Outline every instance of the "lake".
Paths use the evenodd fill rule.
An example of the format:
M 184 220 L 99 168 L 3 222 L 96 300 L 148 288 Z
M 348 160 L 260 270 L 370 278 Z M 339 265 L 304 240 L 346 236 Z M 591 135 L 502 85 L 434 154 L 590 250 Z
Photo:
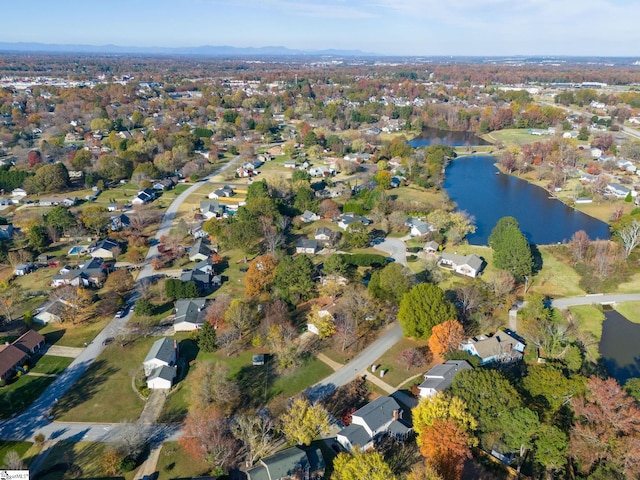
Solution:
M 604 310 L 605 318 L 603 325 L 602 335 L 599 346 L 599 350 L 609 374 L 616 379 L 619 383 L 623 385 L 627 379 L 634 377 L 640 377 L 640 350 L 637 348 L 640 343 L 640 324 L 636 324 L 631 322 L 625 317 L 615 310 Z
M 431 128 L 427 128 L 422 131 L 421 135 L 408 142 L 413 148 L 424 147 L 434 145 L 465 146 L 492 145 L 490 143 L 470 132 L 450 131 Z
M 464 210 L 475 217 L 476 232 L 466 237 L 471 245 L 487 245 L 489 235 L 499 219 L 505 216 L 513 216 L 518 220 L 521 229 L 531 243 L 542 245 L 553 244 L 569 240 L 576 231 L 585 230 L 591 239 L 609 239 L 609 229 L 607 224 L 565 205 L 558 200 L 549 197 L 549 193 L 543 189 L 511 175 L 500 174 L 494 165 L 496 158 L 487 156 L 471 156 L 454 159 L 446 169 L 446 178 L 443 186 L 449 197 L 456 203 L 458 210 Z

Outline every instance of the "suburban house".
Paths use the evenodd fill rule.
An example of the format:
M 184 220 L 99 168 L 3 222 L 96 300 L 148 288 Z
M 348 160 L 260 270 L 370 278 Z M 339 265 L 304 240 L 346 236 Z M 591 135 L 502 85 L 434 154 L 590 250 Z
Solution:
M 461 275 L 474 278 L 480 273 L 483 268 L 485 263 L 481 258 L 474 254 L 464 256 L 462 255 L 447 253 L 443 253 L 439 261 L 438 265 L 442 267 L 453 271 Z
M 214 190 L 214 191 L 208 194 L 208 198 L 211 199 L 217 199 L 225 197 L 230 197 L 234 195 L 235 193 L 232 187 L 228 185 L 224 185 L 222 188 Z
M 286 168 L 293 169 L 297 168 L 297 162 L 292 160 L 289 160 L 284 162 L 284 167 Z
M 28 274 L 32 271 L 35 270 L 35 266 L 31 263 L 27 263 L 25 264 L 21 264 L 17 265 L 13 273 L 17 276 L 23 276 Z
M 482 364 L 486 364 L 498 361 L 505 362 L 510 362 L 519 360 L 523 357 L 523 353 L 526 345 L 523 339 L 509 329 L 500 330 L 490 336 L 481 335 L 470 338 L 460 345 L 460 349 L 480 358 Z
M 213 251 L 203 238 L 200 238 L 195 241 L 193 245 L 189 251 L 189 257 L 190 261 L 199 262 L 207 259 L 211 257 Z
M 177 342 L 173 339 L 166 337 L 164 337 L 154 342 L 143 362 L 143 368 L 146 377 L 150 377 L 155 370 L 164 367 L 173 367 L 176 365 L 177 357 Z
M 46 308 L 37 313 L 34 317 L 34 321 L 45 325 L 50 323 L 63 321 L 64 310 L 68 307 L 58 299 Z
M 191 299 L 180 299 L 175 302 L 175 306 L 174 331 L 192 331 L 200 329 L 205 321 L 205 316 L 206 298 L 193 298 Z
M 203 292 L 210 288 L 211 284 L 211 275 L 212 274 L 197 270 L 187 270 L 182 272 L 180 279 L 183 283 L 184 282 L 194 281 L 200 292 Z
M 430 397 L 438 393 L 443 391 L 450 386 L 455 376 L 459 371 L 473 369 L 465 360 L 449 360 L 443 364 L 437 365 L 424 374 L 424 381 L 418 386 L 421 397 Z
M 93 258 L 112 259 L 115 257 L 114 250 L 119 247 L 118 242 L 108 238 L 99 241 L 89 248 L 89 253 Z
M 371 224 L 371 220 L 365 217 L 359 216 L 354 214 L 346 213 L 348 214 L 343 214 L 341 218 L 338 223 L 338 226 L 344 230 L 346 230 L 351 225 L 358 222 L 366 226 Z
M 281 451 L 273 455 L 261 459 L 258 466 L 254 467 L 247 471 L 247 476 L 248 480 L 283 480 L 306 479 L 323 478 L 325 469 L 325 462 L 321 450 L 313 447 L 305 449 L 296 446 Z
M 152 201 L 157 197 L 153 189 L 147 188 L 146 189 L 139 191 L 137 195 L 131 201 L 131 205 L 142 205 L 148 203 Z
M 111 223 L 110 227 L 112 231 L 119 231 L 130 226 L 130 220 L 128 216 L 123 213 L 118 215 L 111 217 Z
M 605 188 L 605 192 L 612 194 L 618 198 L 625 198 L 631 191 L 630 189 L 621 185 L 617 183 L 609 183 Z
M 199 262 L 194 266 L 194 270 L 199 271 L 205 273 L 214 273 L 214 266 L 213 262 L 211 258 L 207 258 L 207 259 L 202 260 Z
M 220 205 L 217 200 L 205 200 L 200 202 L 200 212 L 204 219 L 208 220 L 212 218 L 218 218 L 222 217 L 225 213 L 225 209 L 224 205 Z
M 153 370 L 146 380 L 147 386 L 150 389 L 170 389 L 173 384 L 173 381 L 176 375 L 176 367 L 163 366 L 157 368 Z
M 0 225 L 0 239 L 11 239 L 13 235 L 14 231 L 14 228 L 12 224 L 8 224 L 4 225 Z
M 320 220 L 321 217 L 319 215 L 312 212 L 306 209 L 300 217 L 301 220 L 305 223 L 310 223 L 314 221 Z
M 296 244 L 296 253 L 316 254 L 318 251 L 318 240 L 303 239 L 299 239 Z
M 119 208 L 118 205 L 118 203 L 114 202 L 112 202 L 108 204 L 107 207 L 108 212 L 117 212 Z
M 58 287 L 64 285 L 82 286 L 86 287 L 90 286 L 99 287 L 103 282 L 107 274 L 112 270 L 112 263 L 106 263 L 101 257 L 95 257 L 83 263 L 76 269 L 72 269 L 67 266 L 62 267 L 59 274 L 54 276 L 51 283 L 52 287 Z
M 440 247 L 440 244 L 434 241 L 430 241 L 425 244 L 424 249 L 425 253 L 429 254 L 433 254 L 437 253 Z
M 160 191 L 169 190 L 175 186 L 176 182 L 171 178 L 165 178 L 167 179 L 158 180 L 153 182 L 152 189 Z
M 330 229 L 326 227 L 319 227 L 315 232 L 314 239 L 324 244 L 331 243 L 335 240 L 336 236 L 336 232 L 334 232 Z
M 417 237 L 425 235 L 431 232 L 436 231 L 436 227 L 433 225 L 420 219 L 409 217 L 404 225 L 410 228 L 410 235 L 413 237 Z
M 24 365 L 30 357 L 32 355 L 40 351 L 45 346 L 45 338 L 39 333 L 33 330 L 29 330 L 18 338 L 11 344 L 7 343 L 0 346 L 0 380 L 5 381 L 11 378 L 18 368 Z
M 311 177 L 327 177 L 332 175 L 334 171 L 335 170 L 328 168 L 330 167 L 322 166 L 317 166 L 319 167 L 314 167 L 309 169 L 308 171 Z
M 403 411 L 398 402 L 390 396 L 382 396 L 369 403 L 352 414 L 352 423 L 337 434 L 336 440 L 349 452 L 356 446 L 364 450 L 372 448 L 381 437 L 388 435 L 403 439 L 407 437 L 413 428 L 402 420 Z

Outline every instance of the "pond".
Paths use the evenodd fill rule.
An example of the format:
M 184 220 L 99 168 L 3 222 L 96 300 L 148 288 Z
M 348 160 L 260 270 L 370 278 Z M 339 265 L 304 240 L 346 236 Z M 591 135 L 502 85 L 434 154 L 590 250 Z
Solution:
M 602 334 L 599 346 L 599 350 L 609 374 L 617 380 L 622 386 L 629 378 L 636 377 L 640 377 L 640 350 L 637 345 L 640 345 L 640 324 L 636 324 L 631 322 L 625 317 L 615 310 L 604 311 L 605 319 L 603 326 Z
M 463 146 L 468 146 L 491 145 L 490 143 L 470 132 L 450 131 L 431 128 L 427 128 L 422 131 L 421 135 L 408 142 L 413 148 L 424 147 L 434 145 Z
M 607 224 L 565 205 L 557 199 L 551 198 L 546 190 L 510 175 L 500 174 L 495 165 L 495 158 L 486 156 L 471 156 L 454 159 L 447 168 L 444 187 L 448 195 L 456 204 L 459 210 L 464 210 L 475 217 L 476 232 L 466 237 L 471 245 L 487 245 L 489 235 L 499 219 L 505 216 L 513 216 L 518 220 L 521 229 L 531 243 L 542 245 L 553 244 L 569 240 L 576 231 L 584 230 L 592 240 L 609 238 L 609 229 Z

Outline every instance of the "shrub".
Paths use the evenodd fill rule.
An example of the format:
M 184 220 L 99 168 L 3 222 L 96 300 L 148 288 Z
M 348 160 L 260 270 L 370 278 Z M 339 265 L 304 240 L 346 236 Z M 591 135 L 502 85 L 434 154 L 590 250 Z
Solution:
M 120 463 L 119 468 L 122 472 L 129 472 L 136 468 L 136 459 L 129 455 L 122 459 Z
M 34 442 L 39 445 L 43 443 L 45 443 L 44 442 L 46 438 L 44 434 L 43 433 L 39 433 L 34 436 Z

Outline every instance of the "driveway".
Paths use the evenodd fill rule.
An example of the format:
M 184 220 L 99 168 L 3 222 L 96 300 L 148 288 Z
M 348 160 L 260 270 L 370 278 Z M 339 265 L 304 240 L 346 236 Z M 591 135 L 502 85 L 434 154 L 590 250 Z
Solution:
M 402 264 L 403 266 L 407 267 L 406 256 L 406 247 L 404 241 L 400 239 L 394 238 L 385 238 L 382 242 L 375 246 L 375 248 L 382 251 L 387 253 L 391 257 L 398 263 Z

